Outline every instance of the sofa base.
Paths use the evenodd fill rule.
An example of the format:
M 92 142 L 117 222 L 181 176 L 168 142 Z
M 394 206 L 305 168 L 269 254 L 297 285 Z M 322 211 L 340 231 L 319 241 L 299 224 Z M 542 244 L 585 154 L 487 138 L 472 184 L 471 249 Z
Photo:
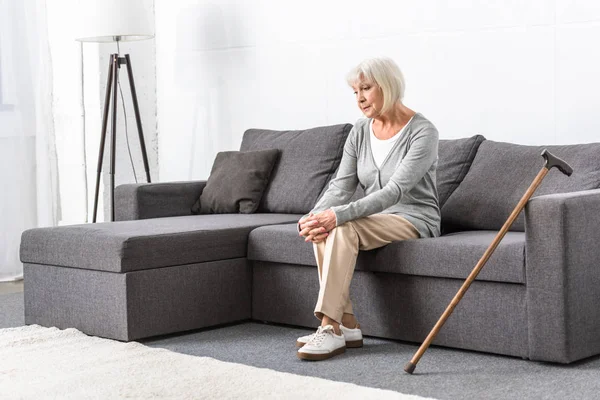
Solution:
M 462 284 L 464 280 L 413 276 L 398 274 L 355 271 L 351 288 L 354 311 L 365 335 L 421 343 L 435 324 Z M 526 286 L 517 284 L 475 281 L 440 331 L 433 343 L 438 345 L 528 358 L 528 340 L 526 298 Z M 256 320 L 310 327 L 315 327 L 320 323 L 313 314 L 319 287 L 316 267 L 264 262 L 253 262 L 253 299 L 252 318 Z
M 251 315 L 251 268 L 245 258 L 234 259 L 145 270 L 123 273 L 119 273 L 37 264 L 24 264 L 24 291 L 25 323 L 62 328 L 75 328 L 90 335 L 126 341 L 202 328 L 250 319 Z

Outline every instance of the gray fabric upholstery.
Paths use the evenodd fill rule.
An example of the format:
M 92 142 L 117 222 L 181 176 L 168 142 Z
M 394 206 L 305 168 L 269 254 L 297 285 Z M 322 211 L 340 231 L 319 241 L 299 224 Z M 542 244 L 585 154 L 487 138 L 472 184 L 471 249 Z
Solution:
M 393 272 L 414 275 L 466 279 L 493 240 L 497 233 L 493 231 L 466 231 L 435 238 L 430 238 L 398 242 L 373 251 L 365 252 L 360 261 L 365 270 L 373 270 L 385 272 Z M 479 274 L 476 280 L 515 283 L 525 283 L 524 268 L 525 260 L 524 241 L 524 234 L 519 232 L 509 232 L 504 238 Z
M 462 280 L 355 271 L 350 290 L 354 311 L 360 323 L 364 334 L 421 343 L 442 314 L 462 284 Z M 475 281 L 469 290 L 432 343 L 439 345 L 524 357 L 528 355 L 526 289 L 524 285 Z M 312 327 L 318 326 L 319 322 L 313 314 L 319 288 L 317 269 L 288 264 L 253 262 L 253 294 L 252 319 Z M 399 372 L 407 359 L 398 363 Z
M 220 214 L 162 218 L 33 229 L 23 232 L 21 243 L 21 262 L 43 264 L 118 272 L 123 272 L 241 257 L 246 257 L 248 233 L 260 225 L 278 224 L 297 221 L 300 216 L 285 214 Z
M 497 233 L 493 231 L 467 231 L 434 238 L 426 238 L 392 243 L 382 248 L 369 251 L 361 251 L 356 266 L 357 270 L 400 273 L 401 274 L 464 279 L 468 276 L 493 240 Z M 248 259 L 253 260 L 317 266 L 311 242 L 307 244 L 298 234 L 295 225 L 272 225 L 257 228 L 250 233 L 248 247 Z M 509 232 L 501 242 L 478 276 L 476 280 L 516 283 L 525 283 L 525 234 L 520 232 Z
M 234 259 L 117 274 L 83 269 L 31 264 L 24 264 L 25 289 L 25 323 L 46 326 L 55 326 L 61 329 L 75 328 L 87 334 L 125 341 L 201 328 L 248 319 L 251 315 L 251 270 L 246 259 Z
M 191 215 L 191 208 L 194 203 L 199 197 L 207 181 L 190 181 L 188 182 L 176 182 L 131 184 L 119 185 L 115 190 L 115 220 L 119 221 Z
M 312 266 L 317 266 L 312 243 L 305 242 L 303 237 L 299 236 L 297 224 L 283 224 L 281 225 L 273 225 L 269 227 L 259 227 L 253 230 L 249 235 L 247 256 L 249 260 L 262 261 L 280 262 Z
M 270 182 L 257 212 L 293 213 L 304 214 L 310 211 L 315 204 L 324 187 L 329 181 L 338 167 L 340 162 L 344 143 L 352 127 L 350 124 L 343 124 L 296 131 L 279 131 L 252 129 L 247 130 L 243 137 L 240 150 L 245 151 L 267 149 L 281 149 L 281 157 L 273 172 Z
M 600 223 L 600 190 L 540 196 L 531 200 L 526 208 L 527 292 L 530 358 L 566 363 L 600 353 L 600 249 L 598 245 L 600 238 L 598 227 Z
M 125 288 L 127 278 L 125 274 L 110 274 L 97 271 L 24 263 L 24 302 L 25 324 L 36 324 L 49 327 L 56 327 L 60 329 L 75 328 L 89 334 L 121 340 L 127 340 L 127 301 Z
M 481 144 L 471 167 L 463 181 L 447 201 L 442 210 L 443 226 L 449 230 L 467 230 L 478 229 L 499 230 L 544 164 L 541 152 L 545 148 L 571 165 L 574 170 L 572 176 L 568 177 L 555 169 L 550 171 L 534 195 L 538 196 L 546 194 L 579 191 L 600 188 L 600 143 L 552 146 L 528 146 L 496 142 L 486 140 Z M 524 218 L 522 213 L 514 223 L 510 230 L 524 231 Z
M 456 139 L 450 140 L 439 140 L 438 153 L 438 163 L 436 180 L 440 209 L 444 205 L 447 200 L 460 184 L 468 172 L 479 147 L 485 139 L 482 135 L 476 135 L 469 138 Z
M 233 151 L 219 152 L 216 157 L 206 185 L 199 198 L 190 210 L 195 214 L 232 213 L 253 213 L 257 210 L 269 181 L 270 176 L 279 156 L 279 150 L 275 149 L 243 152 Z

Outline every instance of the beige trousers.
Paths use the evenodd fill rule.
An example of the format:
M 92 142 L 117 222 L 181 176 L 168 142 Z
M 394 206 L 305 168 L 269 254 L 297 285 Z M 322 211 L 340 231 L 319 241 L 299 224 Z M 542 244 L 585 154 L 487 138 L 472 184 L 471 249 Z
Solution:
M 339 323 L 344 313 L 353 314 L 352 304 L 349 293 L 350 286 L 359 250 L 369 250 L 382 247 L 394 241 L 419 238 L 419 234 L 415 227 L 403 217 L 392 214 L 375 214 L 370 216 L 347 222 L 333 229 L 325 241 L 313 244 L 314 251 L 318 266 L 320 289 L 318 298 L 314 313 L 319 320 L 325 315 Z

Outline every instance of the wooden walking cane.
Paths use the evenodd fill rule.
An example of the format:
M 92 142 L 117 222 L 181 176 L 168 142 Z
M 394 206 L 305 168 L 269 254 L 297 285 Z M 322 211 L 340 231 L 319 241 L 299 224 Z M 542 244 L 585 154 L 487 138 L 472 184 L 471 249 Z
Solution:
M 422 344 L 411 360 L 405 365 L 404 370 L 411 375 L 414 371 L 418 362 L 450 315 L 492 254 L 509 229 L 512 224 L 540 184 L 550 169 L 556 167 L 563 173 L 569 176 L 572 174 L 573 170 L 566 162 L 545 150 L 541 154 L 546 162 L 534 180 L 496 236 L 462 286 Z

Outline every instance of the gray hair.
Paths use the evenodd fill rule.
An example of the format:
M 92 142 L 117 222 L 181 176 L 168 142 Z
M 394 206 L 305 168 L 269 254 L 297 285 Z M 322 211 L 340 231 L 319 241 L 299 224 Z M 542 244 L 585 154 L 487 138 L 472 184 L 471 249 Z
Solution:
M 392 59 L 383 57 L 377 58 L 370 58 L 363 61 L 351 70 L 346 77 L 348 84 L 351 86 L 356 83 L 364 80 L 376 83 L 381 89 L 383 94 L 384 102 L 381 113 L 384 113 L 391 109 L 394 104 L 402 101 L 404 96 L 405 86 L 404 77 L 399 67 Z

